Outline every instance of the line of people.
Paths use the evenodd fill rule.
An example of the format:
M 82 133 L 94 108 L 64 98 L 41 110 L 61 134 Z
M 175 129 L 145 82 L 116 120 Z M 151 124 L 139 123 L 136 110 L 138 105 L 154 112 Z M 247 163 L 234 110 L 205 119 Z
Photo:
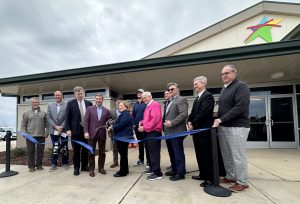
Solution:
M 248 189 L 247 178 L 247 170 L 246 143 L 250 128 L 249 119 L 249 112 L 250 92 L 248 86 L 237 78 L 237 71 L 234 65 L 225 65 L 222 70 L 221 77 L 225 85 L 220 94 L 218 103 L 219 107 L 217 119 L 212 118 L 215 102 L 212 94 L 206 90 L 207 78 L 203 76 L 196 77 L 193 81 L 193 86 L 197 96 L 193 103 L 191 113 L 188 114 L 189 103 L 185 97 L 180 96 L 180 89 L 177 83 L 169 83 L 165 92 L 165 99 L 163 111 L 160 104 L 152 99 L 151 93 L 138 88 L 137 94 L 138 100 L 134 105 L 131 114 L 129 110 L 129 104 L 125 101 L 117 100 L 117 108 L 110 111 L 102 105 L 104 96 L 97 94 L 95 98 L 95 105 L 83 98 L 85 94 L 83 88 L 78 86 L 74 88 L 74 98 L 66 103 L 62 99 L 62 94 L 59 90 L 54 93 L 55 102 L 49 104 L 47 113 L 40 110 L 38 98 L 31 98 L 32 109 L 23 114 L 21 130 L 32 135 L 40 142 L 44 142 L 49 132 L 53 143 L 54 144 L 67 137 L 87 143 L 95 150 L 98 142 L 99 155 L 98 160 L 98 171 L 102 174 L 107 174 L 104 169 L 106 136 L 107 130 L 113 141 L 113 163 L 110 168 L 118 167 L 118 152 L 120 156 L 120 170 L 114 174 L 114 177 L 123 177 L 129 173 L 128 162 L 128 142 L 112 139 L 118 137 L 133 138 L 134 134 L 140 140 L 150 137 L 159 137 L 163 134 L 171 134 L 189 130 L 214 127 L 218 129 L 220 146 L 226 172 L 226 176 L 219 181 L 223 183 L 234 183 L 229 189 L 235 192 L 243 191 Z M 212 183 L 212 167 L 210 131 L 203 131 L 192 136 L 194 145 L 197 162 L 200 174 L 191 178 L 204 181 L 199 186 L 204 187 Z M 147 179 L 151 181 L 161 179 L 163 175 L 160 165 L 161 140 L 147 140 L 139 143 L 139 151 L 138 160 L 135 165 L 146 165 L 145 171 L 148 175 Z M 177 181 L 185 179 L 186 172 L 184 146 L 184 137 L 166 140 L 171 166 L 165 174 L 172 181 Z M 91 177 L 95 177 L 95 154 L 88 153 L 86 149 L 76 143 L 72 142 L 73 152 L 74 175 L 78 176 L 80 171 L 88 171 Z M 29 171 L 42 170 L 42 165 L 44 145 L 37 144 L 37 156 L 35 162 L 35 144 L 27 140 L 28 160 Z M 53 148 L 50 171 L 54 171 L 57 167 L 58 154 L 55 154 L 55 144 Z M 68 170 L 68 154 L 64 153 L 62 158 L 63 168 Z M 65 149 L 68 153 L 66 142 L 60 144 L 60 149 Z M 109 120 L 109 128 L 106 127 Z M 146 163 L 144 158 L 146 154 Z

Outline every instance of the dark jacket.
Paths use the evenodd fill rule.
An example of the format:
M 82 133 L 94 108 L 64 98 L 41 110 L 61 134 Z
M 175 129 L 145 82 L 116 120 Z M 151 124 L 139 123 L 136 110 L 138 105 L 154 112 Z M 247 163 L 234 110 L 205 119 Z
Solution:
M 114 125 L 113 124 L 114 137 L 132 137 L 133 135 L 133 122 L 132 117 L 128 111 L 126 110 L 122 112 L 121 112 L 120 116 L 117 119 Z
M 222 121 L 221 126 L 232 127 L 243 127 L 250 128 L 249 117 L 250 92 L 250 91 L 247 85 L 243 82 L 237 79 L 235 79 L 225 88 L 224 86 L 221 92 L 219 98 L 219 105 L 218 116 L 221 120 Z
M 66 131 L 71 130 L 72 132 L 72 137 L 75 136 L 82 136 L 82 137 L 84 136 L 79 134 L 83 134 L 82 132 L 83 124 L 81 124 L 81 118 L 79 106 L 77 100 L 78 99 L 73 99 L 69 101 L 68 101 L 66 110 L 65 115 L 65 129 Z M 93 105 L 92 102 L 85 100 L 84 100 L 86 108 L 86 111 L 88 107 Z
M 138 126 L 139 122 L 143 120 L 143 114 L 146 108 L 146 104 L 144 102 L 138 103 L 140 102 L 136 102 L 134 105 L 132 112 L 132 114 L 134 125 Z
M 200 98 L 196 98 L 193 104 L 192 110 L 189 116 L 188 121 L 192 123 L 193 129 L 211 128 L 211 127 L 213 124 L 213 119 L 214 99 L 211 93 L 206 90 L 202 93 L 202 94 Z

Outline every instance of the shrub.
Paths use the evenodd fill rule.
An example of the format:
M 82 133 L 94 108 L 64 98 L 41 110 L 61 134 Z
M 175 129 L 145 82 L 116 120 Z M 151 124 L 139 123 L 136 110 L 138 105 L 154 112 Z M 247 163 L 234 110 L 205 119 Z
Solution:
M 12 156 L 14 157 L 23 156 L 27 154 L 27 152 L 26 148 L 22 147 L 23 148 L 17 147 L 11 151 Z

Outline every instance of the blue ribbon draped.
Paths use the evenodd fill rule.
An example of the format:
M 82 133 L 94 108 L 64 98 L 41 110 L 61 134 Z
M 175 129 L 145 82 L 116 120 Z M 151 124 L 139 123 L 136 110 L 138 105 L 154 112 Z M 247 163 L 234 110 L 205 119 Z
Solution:
M 199 129 L 187 131 L 180 132 L 158 137 L 148 137 L 142 140 L 140 140 L 132 139 L 132 136 L 122 137 L 114 137 L 114 140 L 125 142 L 132 143 L 138 143 L 143 141 L 152 139 L 153 140 L 163 140 L 172 139 L 189 135 L 195 134 L 204 131 L 212 129 L 210 128 L 205 128 L 203 129 Z
M 189 135 L 195 134 L 203 131 L 210 130 L 210 128 L 205 128 L 203 129 L 199 129 L 187 131 L 180 132 L 158 137 L 148 137 L 142 140 L 131 139 L 133 137 L 131 136 L 130 135 L 131 138 L 127 137 L 114 137 L 114 140 L 131 143 L 138 143 L 147 140 L 163 140 L 172 139 Z M 90 151 L 91 154 L 94 154 L 94 152 L 93 148 L 89 145 L 81 141 L 66 139 L 60 141 L 62 142 L 69 141 L 74 142 L 79 144 Z M 34 137 L 24 132 L 18 131 L 18 133 L 22 135 L 25 138 L 29 140 L 34 143 L 43 144 L 50 144 L 54 142 L 47 142 L 41 143 L 37 141 Z
M 89 145 L 81 141 L 67 139 L 63 139 L 63 140 L 60 141 L 62 142 L 69 141 L 74 142 L 79 144 L 85 148 L 90 151 L 91 154 L 94 154 L 94 152 L 93 148 Z M 18 131 L 19 135 L 20 134 L 27 139 L 34 143 L 43 144 L 50 144 L 54 142 L 47 142 L 41 143 L 37 141 L 34 137 L 24 132 Z

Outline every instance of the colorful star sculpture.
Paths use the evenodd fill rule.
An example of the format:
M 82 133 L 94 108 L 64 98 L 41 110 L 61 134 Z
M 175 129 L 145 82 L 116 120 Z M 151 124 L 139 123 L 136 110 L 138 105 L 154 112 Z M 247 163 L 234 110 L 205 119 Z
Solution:
M 277 20 L 272 19 L 268 20 L 268 18 L 264 16 L 259 24 L 254 26 L 247 27 L 247 29 L 251 29 L 253 32 L 245 39 L 244 43 L 248 44 L 249 43 L 258 37 L 260 37 L 266 41 L 267 42 L 272 42 L 272 38 L 271 31 L 270 31 L 272 27 L 281 27 L 281 25 L 277 25 L 284 19 L 275 19 Z

